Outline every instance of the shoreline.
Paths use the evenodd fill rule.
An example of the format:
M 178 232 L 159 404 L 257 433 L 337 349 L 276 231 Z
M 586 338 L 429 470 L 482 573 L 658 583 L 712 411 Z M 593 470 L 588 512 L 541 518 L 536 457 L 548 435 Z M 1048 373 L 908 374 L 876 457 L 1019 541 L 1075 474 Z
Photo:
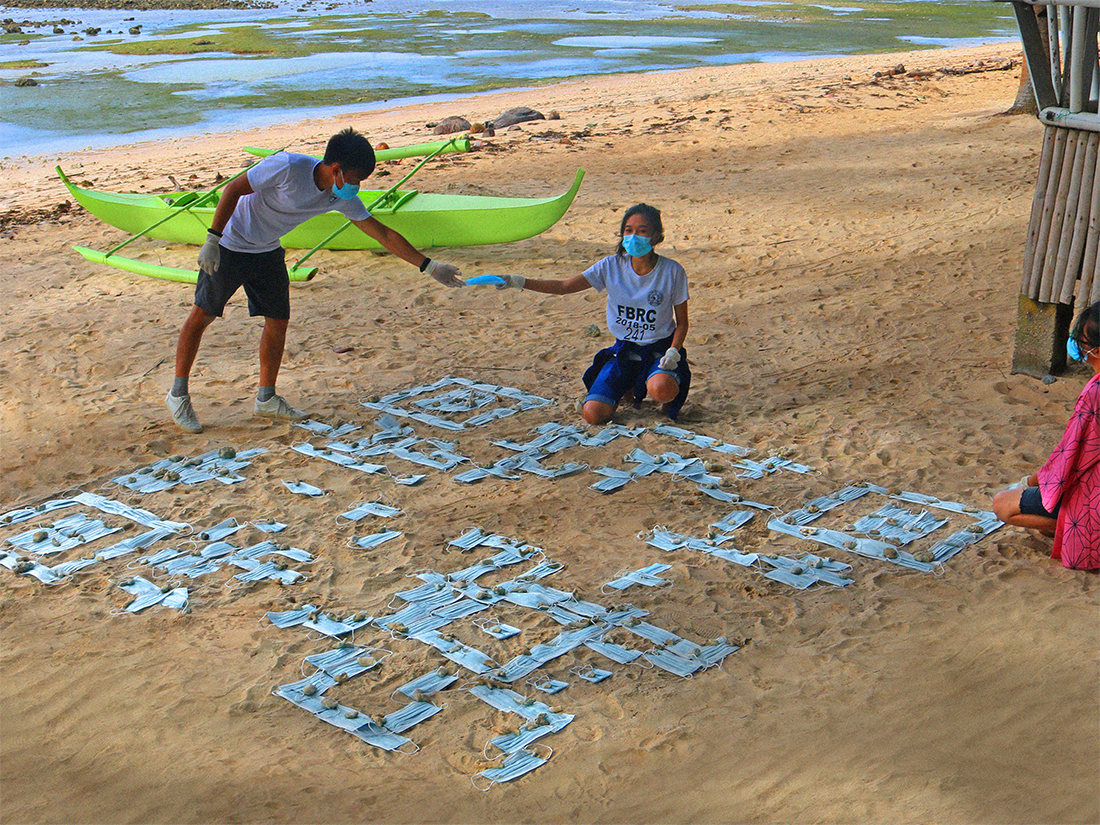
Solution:
M 284 111 L 276 109 L 240 109 L 209 121 L 181 126 L 158 127 L 120 135 L 93 133 L 45 139 L 46 148 L 40 151 L 18 151 L 0 158 L 4 163 L 41 156 L 89 149 L 98 151 L 127 145 L 167 139 L 174 134 L 187 139 L 206 133 L 223 135 L 237 131 L 273 126 L 280 118 L 294 120 L 338 117 L 345 113 L 350 116 L 369 114 L 380 109 L 401 108 L 418 105 L 422 102 L 442 102 L 534 90 L 604 77 L 620 78 L 636 74 L 694 71 L 704 72 L 745 65 L 786 65 L 793 66 L 848 59 L 850 55 L 774 56 L 780 59 L 765 59 L 767 55 L 759 55 L 754 59 L 747 55 L 745 61 L 716 66 L 707 66 L 688 69 L 661 69 L 650 71 L 628 71 L 605 74 L 584 75 L 563 79 L 537 79 L 528 84 L 495 88 L 472 92 L 450 92 L 313 108 L 305 107 Z M 973 49 L 1000 48 L 1011 50 L 1017 45 L 1015 40 L 1006 41 L 994 38 L 980 45 L 938 47 L 933 45 L 923 49 L 907 49 L 902 47 L 882 55 L 896 54 L 905 56 L 924 51 L 943 54 Z M 25 143 L 29 138 L 19 136 L 13 124 L 13 141 L 16 145 Z
M 259 134 L 295 134 L 301 124 L 346 123 L 356 115 L 372 115 L 370 138 L 393 143 L 395 130 L 403 136 L 416 136 L 411 142 L 436 139 L 422 124 L 463 112 L 469 121 L 487 120 L 511 106 L 528 105 L 538 109 L 536 98 L 574 95 L 580 90 L 598 94 L 622 86 L 663 87 L 662 77 L 690 84 L 699 81 L 756 84 L 779 69 L 801 70 L 813 73 L 812 83 L 863 85 L 876 82 L 875 72 L 884 73 L 883 82 L 925 81 L 930 78 L 922 72 L 952 71 L 977 61 L 1014 62 L 1018 66 L 1023 54 L 1017 45 L 994 42 L 965 48 L 911 50 L 868 55 L 846 55 L 776 63 L 737 63 L 721 66 L 594 75 L 540 84 L 452 95 L 430 96 L 336 107 L 344 111 L 334 115 L 328 107 L 316 110 L 294 110 L 287 122 L 277 123 L 264 118 L 263 122 L 212 130 L 199 127 L 187 135 L 133 139 L 128 136 L 108 136 L 109 144 L 0 158 L 0 170 L 46 163 L 52 165 L 66 157 L 109 157 L 130 152 L 150 151 L 157 146 L 193 143 L 202 151 L 217 151 L 219 143 L 247 145 L 249 138 L 240 137 Z M 918 73 L 918 77 L 890 77 L 888 73 L 901 64 Z M 490 108 L 485 103 L 498 100 L 498 104 Z

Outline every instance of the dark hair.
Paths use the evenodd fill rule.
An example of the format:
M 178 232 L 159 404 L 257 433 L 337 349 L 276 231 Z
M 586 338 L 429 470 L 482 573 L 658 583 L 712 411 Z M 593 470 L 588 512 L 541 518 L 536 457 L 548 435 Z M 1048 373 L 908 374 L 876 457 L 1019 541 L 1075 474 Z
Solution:
M 621 239 L 628 219 L 639 213 L 652 227 L 653 233 L 650 240 L 655 245 L 664 239 L 663 226 L 660 209 L 644 203 L 639 203 L 627 209 L 621 221 L 619 233 Z M 615 253 L 624 256 L 625 250 L 620 239 Z
M 330 137 L 322 160 L 326 164 L 338 163 L 342 168 L 359 174 L 360 179 L 368 178 L 374 170 L 376 165 L 375 151 L 366 137 L 359 133 L 351 126 Z
M 1073 326 L 1069 337 L 1076 341 L 1082 352 L 1090 351 L 1100 346 L 1100 300 L 1082 311 Z

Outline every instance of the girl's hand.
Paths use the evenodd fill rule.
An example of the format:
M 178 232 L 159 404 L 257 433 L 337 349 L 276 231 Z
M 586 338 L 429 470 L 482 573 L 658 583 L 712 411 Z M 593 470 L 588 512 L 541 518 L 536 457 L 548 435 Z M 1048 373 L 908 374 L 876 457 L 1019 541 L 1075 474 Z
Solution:
M 526 276 L 509 274 L 499 275 L 505 282 L 496 286 L 498 290 L 511 288 L 519 290 L 523 290 L 526 282 Z
M 669 347 L 658 363 L 659 370 L 675 371 L 678 365 L 680 358 L 680 351 L 674 347 Z

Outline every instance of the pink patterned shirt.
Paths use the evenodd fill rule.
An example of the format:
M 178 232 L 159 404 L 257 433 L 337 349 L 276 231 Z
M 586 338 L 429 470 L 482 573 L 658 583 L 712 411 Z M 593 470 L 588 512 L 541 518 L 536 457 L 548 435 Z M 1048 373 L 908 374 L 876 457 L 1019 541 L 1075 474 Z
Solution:
M 1044 508 L 1050 511 L 1061 502 L 1052 554 L 1053 558 L 1060 558 L 1065 567 L 1077 569 L 1100 569 L 1100 372 L 1084 385 L 1061 440 L 1037 475 Z

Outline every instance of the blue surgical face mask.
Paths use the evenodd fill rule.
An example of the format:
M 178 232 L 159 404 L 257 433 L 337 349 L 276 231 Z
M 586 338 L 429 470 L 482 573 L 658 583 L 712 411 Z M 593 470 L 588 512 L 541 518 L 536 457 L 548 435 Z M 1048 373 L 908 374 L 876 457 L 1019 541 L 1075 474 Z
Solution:
M 1080 347 L 1075 339 L 1071 337 L 1067 341 L 1067 353 L 1070 359 L 1083 363 L 1087 363 L 1089 351 L 1083 351 Z
M 652 250 L 652 244 L 649 238 L 636 234 L 631 234 L 622 236 L 622 245 L 625 251 L 633 257 L 643 257 L 649 254 Z
M 334 195 L 341 199 L 348 200 L 355 198 L 359 192 L 359 184 L 350 184 L 345 181 L 341 186 L 337 187 L 334 181 L 332 189 Z M 341 172 L 341 180 L 343 176 Z

